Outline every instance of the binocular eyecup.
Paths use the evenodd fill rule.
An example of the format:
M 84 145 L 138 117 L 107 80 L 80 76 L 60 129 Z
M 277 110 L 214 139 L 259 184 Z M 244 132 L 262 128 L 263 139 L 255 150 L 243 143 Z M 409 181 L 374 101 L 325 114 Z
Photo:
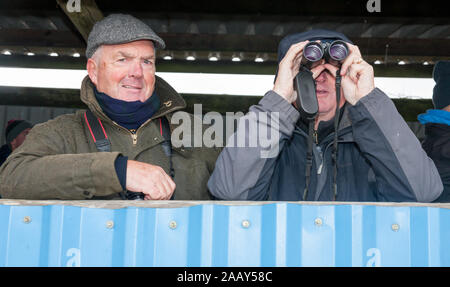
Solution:
M 306 65 L 307 67 L 311 67 L 314 63 L 319 61 L 324 58 L 327 62 L 333 65 L 338 65 L 342 63 L 349 54 L 349 50 L 347 45 L 345 41 L 340 40 L 336 40 L 330 43 L 328 42 L 310 42 L 304 47 L 303 51 L 303 55 L 302 64 Z

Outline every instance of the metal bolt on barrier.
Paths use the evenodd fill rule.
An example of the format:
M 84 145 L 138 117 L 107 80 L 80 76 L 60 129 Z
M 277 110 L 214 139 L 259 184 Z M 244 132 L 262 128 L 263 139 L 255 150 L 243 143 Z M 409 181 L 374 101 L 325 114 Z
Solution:
M 248 220 L 243 220 L 242 223 L 242 227 L 245 228 L 249 228 L 250 226 L 250 221 Z
M 395 232 L 397 232 L 400 228 L 399 224 L 392 224 L 391 229 Z
M 176 229 L 177 227 L 177 222 L 175 221 L 170 221 L 169 226 L 171 229 Z
M 323 222 L 324 221 L 320 218 L 316 218 L 314 221 L 315 225 L 318 226 L 322 226 Z
M 114 222 L 112 221 L 108 221 L 106 222 L 106 226 L 108 229 L 112 229 L 114 226 Z
M 27 224 L 30 223 L 32 222 L 30 221 L 32 221 L 30 216 L 26 216 L 23 218 L 23 222 Z

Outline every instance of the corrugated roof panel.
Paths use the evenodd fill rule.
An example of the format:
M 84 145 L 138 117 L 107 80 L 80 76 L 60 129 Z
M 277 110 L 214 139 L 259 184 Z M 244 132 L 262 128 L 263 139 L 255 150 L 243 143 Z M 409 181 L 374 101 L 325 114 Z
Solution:
M 0 206 L 0 266 L 450 266 L 450 228 L 450 210 L 445 208 L 418 206 L 346 205 L 281 203 L 256 204 L 201 204 L 185 207 L 167 208 L 131 207 L 121 208 L 94 208 L 65 205 L 43 205 L 39 206 L 13 205 L 9 202 Z
M 403 24 L 397 23 L 385 23 L 381 24 L 373 25 L 367 29 L 364 33 L 362 33 L 361 37 L 366 37 L 370 38 L 371 37 L 378 38 L 382 37 L 385 38 L 396 31 L 396 30 L 401 28 Z
M 3 16 L 1 17 L 0 18 L 0 28 L 5 29 L 25 29 L 27 28 L 23 23 L 19 17 L 9 16 Z
M 441 38 L 445 38 L 450 36 L 450 25 L 436 25 L 434 26 L 433 26 L 424 32 L 420 34 L 419 34 L 417 38 L 422 39 Z
M 418 35 L 420 35 L 426 31 L 433 27 L 433 25 L 429 24 L 430 25 L 419 24 L 415 24 L 413 25 L 403 25 L 396 30 L 392 34 L 387 37 L 390 38 L 417 38 Z

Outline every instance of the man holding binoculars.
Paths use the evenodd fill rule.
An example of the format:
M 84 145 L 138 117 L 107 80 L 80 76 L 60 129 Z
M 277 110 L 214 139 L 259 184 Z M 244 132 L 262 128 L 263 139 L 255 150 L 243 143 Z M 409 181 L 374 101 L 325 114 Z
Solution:
M 419 142 L 398 112 L 390 98 L 374 85 L 374 70 L 362 57 L 359 49 L 343 34 L 326 30 L 313 30 L 287 36 L 280 42 L 278 52 L 279 65 L 273 90 L 267 92 L 258 105 L 250 107 L 250 113 L 267 113 L 270 119 L 263 120 L 246 115 L 240 119 L 238 128 L 217 160 L 215 169 L 208 183 L 209 190 L 216 198 L 232 200 L 339 201 L 408 201 L 431 202 L 441 194 L 443 187 L 434 163 L 423 150 Z M 246 121 L 252 126 L 265 127 L 280 134 L 270 138 L 277 141 L 278 151 L 271 157 L 261 158 L 262 146 L 252 147 L 235 147 L 229 143 L 236 141 L 236 137 L 244 135 L 246 141 L 251 141 L 252 132 L 243 131 Z

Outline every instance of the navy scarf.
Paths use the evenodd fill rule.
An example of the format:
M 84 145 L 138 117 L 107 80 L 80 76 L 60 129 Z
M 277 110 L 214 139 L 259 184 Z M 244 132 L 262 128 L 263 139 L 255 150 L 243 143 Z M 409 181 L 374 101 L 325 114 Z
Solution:
M 100 92 L 94 87 L 95 96 L 101 107 L 107 116 L 118 124 L 128 129 L 137 129 L 145 122 L 149 119 L 159 110 L 160 104 L 160 99 L 154 90 L 153 94 L 145 102 L 137 101 L 129 102 L 116 99 L 109 96 L 104 93 Z

